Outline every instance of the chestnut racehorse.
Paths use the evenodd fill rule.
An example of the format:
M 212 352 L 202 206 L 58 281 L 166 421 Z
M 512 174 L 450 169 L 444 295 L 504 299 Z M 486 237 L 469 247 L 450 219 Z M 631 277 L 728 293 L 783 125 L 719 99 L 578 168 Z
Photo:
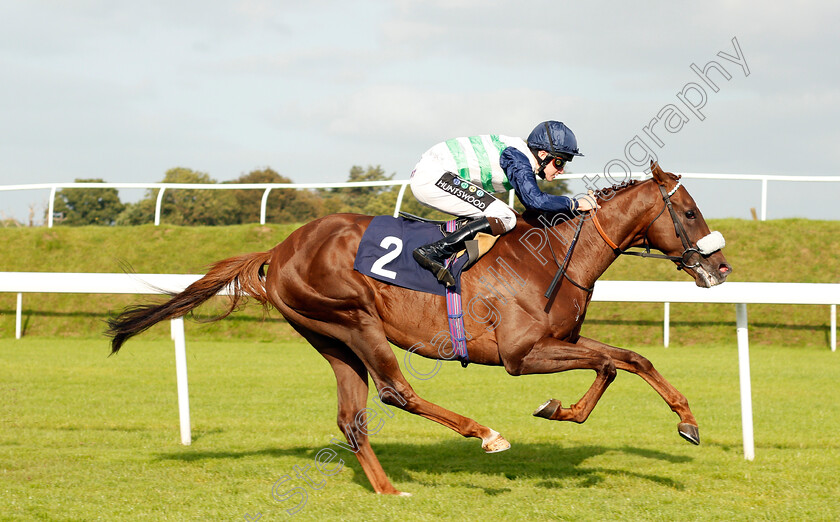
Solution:
M 595 280 L 630 246 L 659 250 L 705 288 L 724 282 L 731 270 L 719 248 L 710 253 L 696 244 L 711 233 L 694 200 L 675 176 L 652 164 L 653 179 L 596 192 L 601 209 L 569 221 L 553 221 L 526 215 L 518 220 L 516 228 L 500 238 L 491 252 L 462 274 L 469 359 L 476 364 L 503 366 L 510 375 L 543 374 L 584 368 L 597 372 L 593 384 L 578 402 L 566 408 L 552 398 L 533 414 L 552 420 L 584 422 L 620 369 L 638 375 L 657 391 L 679 417 L 678 432 L 688 441 L 699 445 L 698 425 L 685 397 L 664 379 L 642 355 L 579 336 Z M 352 214 L 328 215 L 303 226 L 270 251 L 243 255 L 217 262 L 205 276 L 163 304 L 132 306 L 108 322 L 114 354 L 128 338 L 163 320 L 183 316 L 227 287 L 231 293 L 230 313 L 241 298 L 252 297 L 265 306 L 273 306 L 331 365 L 338 383 L 338 422 L 376 493 L 401 494 L 390 482 L 371 447 L 365 423 L 369 376 L 373 381 L 383 402 L 440 423 L 465 437 L 479 437 L 486 452 L 507 450 L 509 443 L 496 431 L 417 396 L 402 372 L 390 344 L 431 359 L 453 359 L 453 355 L 427 343 L 439 332 L 449 332 L 444 297 L 391 286 L 354 271 L 354 255 L 372 217 Z M 567 268 L 549 299 L 544 296 L 560 265 Z

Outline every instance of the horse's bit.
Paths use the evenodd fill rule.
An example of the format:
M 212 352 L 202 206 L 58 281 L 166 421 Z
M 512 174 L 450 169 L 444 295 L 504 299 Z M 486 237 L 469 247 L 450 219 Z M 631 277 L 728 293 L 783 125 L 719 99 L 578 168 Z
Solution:
M 700 260 L 689 265 L 692 255 L 707 256 L 723 248 L 725 242 L 723 236 L 717 231 L 711 233 L 698 240 L 694 247 L 688 240 L 688 235 L 683 225 L 679 220 L 670 200 L 671 196 L 680 188 L 682 182 L 678 181 L 676 185 L 670 192 L 666 192 L 662 185 L 658 185 L 662 197 L 665 204 L 660 212 L 645 229 L 644 242 L 645 251 L 641 252 L 624 250 L 617 246 L 607 235 L 603 229 L 597 217 L 597 211 L 590 211 L 591 218 L 597 230 L 606 243 L 611 247 L 616 255 L 629 255 L 650 258 L 667 259 L 677 263 L 677 269 L 695 268 L 700 265 Z M 673 256 L 651 253 L 648 238 L 648 232 L 653 224 L 664 212 L 666 208 L 669 210 L 676 234 L 681 240 L 684 250 L 681 256 Z M 575 286 L 591 294 L 594 289 L 585 287 L 571 279 L 567 272 L 568 263 L 581 231 L 584 220 L 583 215 L 576 228 L 575 234 L 567 252 L 562 266 L 557 260 L 549 239 L 549 244 L 558 269 L 544 296 L 549 299 L 546 309 L 550 307 L 555 288 L 562 276 Z
M 670 192 L 666 192 L 664 186 L 658 185 L 661 194 L 665 204 L 660 212 L 645 229 L 644 242 L 645 252 L 623 250 L 614 243 L 605 233 L 597 217 L 597 212 L 591 212 L 591 218 L 597 230 L 606 243 L 611 247 L 616 255 L 629 255 L 672 260 L 677 264 L 677 270 L 694 268 L 700 265 L 700 256 L 708 256 L 724 247 L 725 241 L 719 231 L 712 232 L 699 240 L 692 246 L 688 238 L 688 234 L 673 208 L 670 198 L 681 187 L 681 180 L 676 185 Z M 666 207 L 670 213 L 676 234 L 680 239 L 684 249 L 682 256 L 672 256 L 651 253 L 648 238 L 648 232 L 653 224 L 664 212 Z M 696 253 L 699 259 L 694 264 L 688 264 Z

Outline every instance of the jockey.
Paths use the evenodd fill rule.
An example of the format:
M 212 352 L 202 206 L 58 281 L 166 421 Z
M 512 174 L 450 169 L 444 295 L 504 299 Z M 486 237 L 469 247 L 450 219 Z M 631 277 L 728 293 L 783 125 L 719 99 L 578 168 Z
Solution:
M 436 145 L 423 154 L 411 175 L 410 184 L 414 195 L 420 203 L 446 213 L 475 219 L 436 242 L 414 249 L 413 256 L 419 264 L 431 272 L 448 287 L 455 284 L 454 278 L 444 265 L 445 260 L 464 248 L 464 243 L 480 232 L 501 235 L 513 229 L 516 223 L 516 213 L 503 202 L 494 197 L 493 193 L 513 189 L 521 202 L 527 208 L 551 212 L 582 212 L 596 208 L 595 199 L 588 195 L 578 199 L 544 193 L 538 187 L 536 177 L 550 181 L 564 172 L 564 166 L 576 156 L 581 156 L 574 133 L 560 121 L 545 121 L 534 128 L 527 140 L 499 135 L 486 135 L 451 139 Z

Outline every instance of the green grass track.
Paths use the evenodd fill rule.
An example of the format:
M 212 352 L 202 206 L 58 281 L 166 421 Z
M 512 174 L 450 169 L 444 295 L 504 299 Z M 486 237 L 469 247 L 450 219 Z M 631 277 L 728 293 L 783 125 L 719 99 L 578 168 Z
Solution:
M 271 497 L 272 484 L 290 474 L 289 487 L 305 485 L 294 476 L 296 466 L 324 481 L 320 490 L 309 488 L 306 504 L 294 518 L 304 520 L 837 520 L 840 516 L 840 358 L 825 347 L 754 346 L 752 352 L 756 460 L 748 463 L 742 456 L 737 354 L 734 341 L 703 346 L 637 348 L 688 398 L 701 426 L 702 446 L 689 445 L 676 434 L 677 417 L 640 378 L 621 372 L 585 425 L 546 421 L 529 415 L 543 401 L 554 396 L 568 405 L 578 399 L 595 375 L 591 372 L 513 378 L 500 369 L 447 363 L 432 380 L 411 382 L 421 396 L 498 430 L 513 443 L 510 451 L 485 455 L 476 439 L 464 439 L 438 424 L 399 411 L 370 439 L 395 487 L 414 495 L 407 498 L 374 495 L 351 452 L 337 450 L 346 465 L 340 473 L 324 478 L 315 471 L 314 455 L 340 433 L 335 424 L 335 382 L 327 363 L 303 342 L 215 341 L 189 338 L 187 342 L 193 437 L 192 446 L 179 445 L 173 344 L 166 340 L 131 340 L 118 356 L 109 357 L 106 340 L 41 338 L 2 339 L 0 348 L 0 520 L 241 520 L 261 514 L 261 521 L 286 520 L 296 500 L 278 502 Z M 432 361 L 412 361 L 418 370 L 430 371 Z

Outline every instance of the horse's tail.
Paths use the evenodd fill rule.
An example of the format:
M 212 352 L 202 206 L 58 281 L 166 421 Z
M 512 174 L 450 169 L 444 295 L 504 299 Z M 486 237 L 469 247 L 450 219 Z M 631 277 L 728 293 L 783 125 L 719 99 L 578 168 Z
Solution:
M 173 295 L 166 303 L 130 306 L 117 316 L 108 320 L 109 327 L 105 333 L 112 338 L 111 344 L 112 354 L 116 353 L 127 339 L 146 330 L 160 321 L 180 317 L 185 315 L 227 287 L 230 294 L 230 302 L 227 310 L 212 321 L 224 318 L 236 309 L 237 305 L 243 297 L 252 297 L 259 301 L 263 306 L 267 306 L 269 300 L 264 284 L 265 273 L 263 268 L 272 255 L 269 251 L 238 256 L 220 261 L 214 264 L 204 277 L 192 284 L 183 291 Z

